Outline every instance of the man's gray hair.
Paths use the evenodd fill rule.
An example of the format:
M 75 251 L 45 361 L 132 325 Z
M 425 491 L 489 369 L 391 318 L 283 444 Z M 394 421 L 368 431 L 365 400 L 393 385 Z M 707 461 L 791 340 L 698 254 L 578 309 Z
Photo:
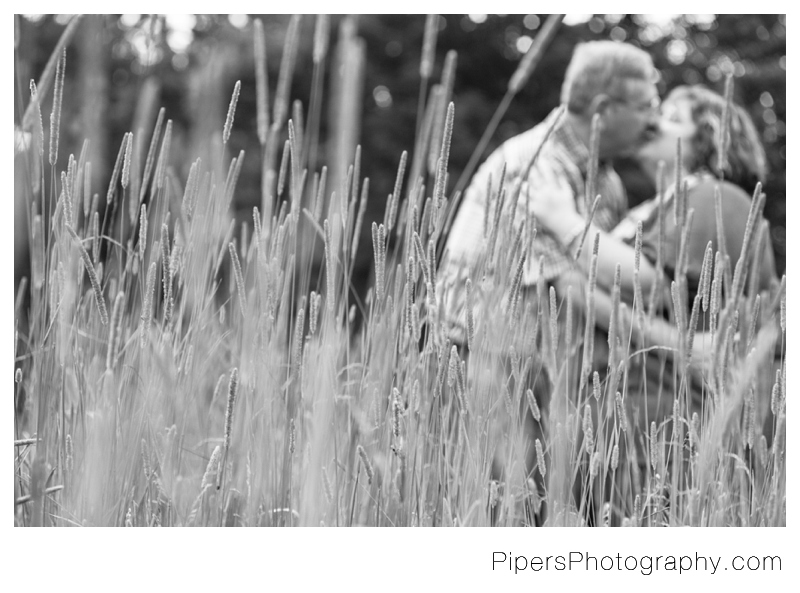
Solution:
M 633 80 L 640 80 L 654 83 L 658 78 L 658 73 L 649 54 L 630 44 L 613 41 L 595 41 L 578 44 L 566 72 L 561 95 L 561 102 L 567 105 L 570 112 L 583 115 L 597 94 L 605 94 L 613 98 L 625 100 L 626 82 Z

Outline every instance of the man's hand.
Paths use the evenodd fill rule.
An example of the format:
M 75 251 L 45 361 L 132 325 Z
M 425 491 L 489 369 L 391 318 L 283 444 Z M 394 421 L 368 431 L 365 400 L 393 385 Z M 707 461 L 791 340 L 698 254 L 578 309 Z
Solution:
M 713 336 L 710 332 L 697 332 L 694 337 L 692 344 L 691 355 L 691 363 L 695 369 L 699 371 L 706 376 L 712 376 L 714 364 L 715 356 Z
M 551 167 L 537 165 L 531 172 L 523 188 L 523 197 L 527 193 L 529 201 L 529 206 L 539 224 L 550 232 L 561 242 L 571 234 L 578 224 L 584 223 L 584 219 L 578 213 L 575 206 L 575 199 L 571 187 L 553 171 Z

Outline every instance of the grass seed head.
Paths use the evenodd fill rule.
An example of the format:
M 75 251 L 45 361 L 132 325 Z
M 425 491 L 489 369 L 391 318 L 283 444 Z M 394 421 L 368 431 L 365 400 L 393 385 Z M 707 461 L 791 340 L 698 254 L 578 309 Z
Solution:
M 133 145 L 133 132 L 128 133 L 123 162 L 121 181 L 121 185 L 123 189 L 127 189 L 130 179 L 131 165 L 131 161 Z
M 97 273 L 88 253 L 84 247 L 80 239 L 71 226 L 66 226 L 67 229 L 75 242 L 78 246 L 81 258 L 89 277 L 101 322 L 104 326 L 108 324 L 108 314 L 102 290 Z
M 781 330 L 784 334 L 786 331 L 786 294 L 785 289 L 781 295 L 780 308 L 780 324 Z
M 140 261 L 141 259 L 143 262 L 146 249 L 147 239 L 147 229 L 148 221 L 146 204 L 142 204 L 140 209 L 139 230 L 139 240 L 138 244 Z
M 776 373 L 776 380 L 772 388 L 771 395 L 771 411 L 776 418 L 780 413 L 782 409 L 781 386 L 780 369 Z
M 334 500 L 333 489 L 326 470 L 323 466 L 322 470 L 322 474 L 324 491 L 327 503 L 329 504 Z
M 626 412 L 622 397 L 620 392 L 617 392 L 615 398 L 616 411 L 617 415 L 618 422 L 620 427 L 623 432 L 627 432 L 628 427 L 627 418 Z
M 153 298 L 154 300 L 157 268 L 157 264 L 154 260 L 150 265 L 147 277 L 147 283 L 142 308 L 140 328 L 140 348 L 144 348 L 147 344 L 152 316 Z
M 233 416 L 235 402 L 238 390 L 238 368 L 233 368 L 230 375 L 228 394 L 225 418 L 225 427 L 224 442 L 226 451 L 230 448 Z
M 708 311 L 710 300 L 712 274 L 713 242 L 709 241 L 705 252 L 701 270 L 700 287 L 700 293 L 702 297 L 702 309 L 704 313 Z
M 596 478 L 602 466 L 602 456 L 599 451 L 595 451 L 591 458 L 590 467 L 590 479 L 592 480 Z
M 240 261 L 234 243 L 230 242 L 228 246 L 233 268 L 234 276 L 240 308 L 243 317 L 246 317 L 247 311 L 246 295 L 243 275 Z
M 364 448 L 360 444 L 357 447 L 357 452 L 362 463 L 368 480 L 368 483 L 371 484 L 374 478 L 374 471 L 371 463 Z
M 537 466 L 540 473 L 543 478 L 546 476 L 546 463 L 544 455 L 541 441 L 537 438 L 535 441 L 535 448 L 537 456 Z
M 535 397 L 531 389 L 526 389 L 526 398 L 528 402 L 533 417 L 536 422 L 541 422 L 541 412 Z
M 43 126 L 43 122 L 41 110 L 41 104 L 35 82 L 32 78 L 30 82 L 31 101 L 34 106 L 36 123 L 34 129 L 34 130 L 39 157 L 43 156 L 44 137 Z
M 54 96 L 50 122 L 50 134 L 49 163 L 53 168 L 57 160 L 61 114 L 66 64 L 66 49 L 64 49 L 57 63 L 56 69 L 54 89 Z
M 230 136 L 237 104 L 241 88 L 241 83 L 238 79 L 235 84 L 229 105 L 223 130 L 223 144 L 225 145 L 228 143 Z
M 72 472 L 74 463 L 74 459 L 73 444 L 71 435 L 67 433 L 65 440 L 65 464 L 67 472 L 70 473 Z
M 655 421 L 652 421 L 650 427 L 650 461 L 652 469 L 655 471 L 658 465 L 660 455 L 658 448 L 659 446 L 657 438 L 657 427 Z
M 584 435 L 585 446 L 587 453 L 591 453 L 594 449 L 594 440 L 592 416 L 591 407 L 587 404 L 584 408 L 582 427 Z
M 214 484 L 216 480 L 216 475 L 219 470 L 219 466 L 221 458 L 221 448 L 218 444 L 214 449 L 210 457 L 201 481 L 201 490 Z

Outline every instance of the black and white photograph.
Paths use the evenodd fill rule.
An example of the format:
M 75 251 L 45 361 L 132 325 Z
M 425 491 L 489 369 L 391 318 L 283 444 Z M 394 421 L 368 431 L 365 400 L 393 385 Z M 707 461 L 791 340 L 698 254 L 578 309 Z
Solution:
M 30 527 L 787 527 L 787 421 L 786 14 L 301 14 L 15 14 L 14 18 L 14 245 L 13 526 Z M 520 561 L 510 548 L 484 555 L 485 571 L 517 572 Z

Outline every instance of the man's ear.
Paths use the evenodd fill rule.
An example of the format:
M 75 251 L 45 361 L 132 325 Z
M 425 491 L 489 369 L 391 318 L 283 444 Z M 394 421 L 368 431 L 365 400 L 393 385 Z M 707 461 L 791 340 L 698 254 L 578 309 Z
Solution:
M 593 114 L 598 113 L 602 116 L 604 116 L 611 105 L 612 105 L 613 101 L 611 97 L 605 94 L 597 94 L 592 100 L 589 106 L 589 113 Z

